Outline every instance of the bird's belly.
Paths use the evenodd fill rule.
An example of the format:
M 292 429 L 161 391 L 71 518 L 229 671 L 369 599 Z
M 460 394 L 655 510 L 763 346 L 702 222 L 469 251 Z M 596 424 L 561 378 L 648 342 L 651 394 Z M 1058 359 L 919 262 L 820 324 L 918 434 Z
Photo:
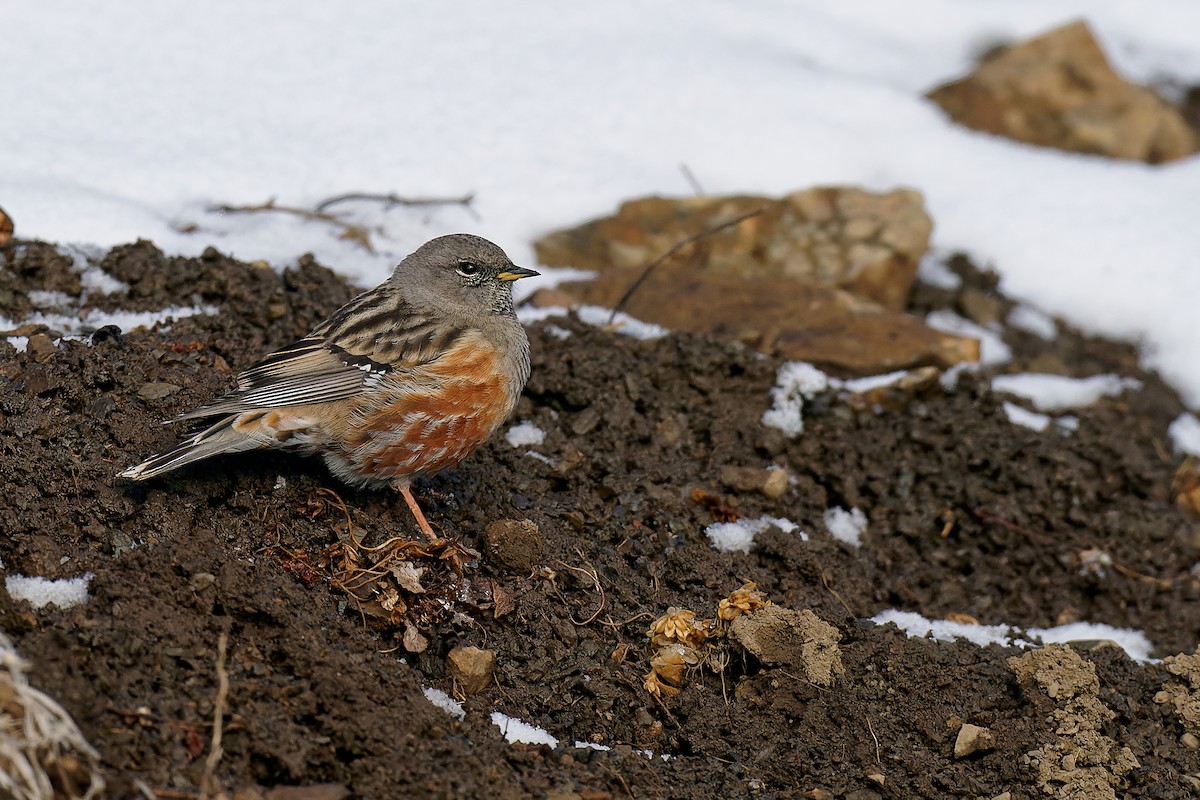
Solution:
M 458 463 L 483 443 L 509 415 L 513 407 L 502 375 L 494 374 L 483 380 L 460 380 L 428 394 L 400 393 L 363 409 L 356 416 L 355 431 L 347 438 L 348 448 L 344 456 L 355 473 L 366 480 L 385 480 L 434 473 Z

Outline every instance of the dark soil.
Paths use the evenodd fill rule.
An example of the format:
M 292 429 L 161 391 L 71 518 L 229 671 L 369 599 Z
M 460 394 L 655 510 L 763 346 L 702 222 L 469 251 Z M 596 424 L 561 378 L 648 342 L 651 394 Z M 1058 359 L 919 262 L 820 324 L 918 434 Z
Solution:
M 1008 330 L 1017 359 L 1005 369 L 1055 369 L 1080 376 L 1109 371 L 1141 378 L 1146 388 L 1078 411 L 1079 430 L 1070 436 L 1012 426 L 985 378 L 964 376 L 952 394 L 937 386 L 863 405 L 828 395 L 808 407 L 804 434 L 793 442 L 760 424 L 778 364 L 732 344 L 687 334 L 645 343 L 566 319 L 531 329 L 534 371 L 516 416 L 547 432 L 537 457 L 498 438 L 461 465 L 417 486 L 428 517 L 456 545 L 417 550 L 415 525 L 398 495 L 342 487 L 317 460 L 267 453 L 219 459 L 139 487 L 114 475 L 173 441 L 180 431 L 158 423 L 231 387 L 234 372 L 306 331 L 353 293 L 332 272 L 308 260 L 282 274 L 209 252 L 199 259 L 168 258 L 145 242 L 115 249 L 96 264 L 131 287 L 122 295 L 83 295 L 76 268 L 51 245 L 24 242 L 0 252 L 0 317 L 26 318 L 32 290 L 61 290 L 89 309 L 151 309 L 202 302 L 220 309 L 149 332 L 103 329 L 86 342 L 36 339 L 20 354 L 0 339 L 0 556 L 7 571 L 59 579 L 94 572 L 86 605 L 32 610 L 0 589 L 0 624 L 35 667 L 30 680 L 65 705 L 97 750 L 114 796 L 198 796 L 217 696 L 216 642 L 228 635 L 228 695 L 217 780 L 228 792 L 337 783 L 362 798 L 819 798 L 1044 796 L 1192 798 L 1200 757 L 1173 710 L 1153 699 L 1172 675 L 1095 642 L 1072 646 L 1100 675 L 1100 700 L 1115 714 L 1100 732 L 1131 750 L 1140 765 L 1105 790 L 1064 781 L 1043 790 L 1029 752 L 1064 738 L 1053 699 L 1020 682 L 1007 660 L 1023 651 L 917 639 L 865 620 L 887 607 L 1033 628 L 1086 619 L 1143 630 L 1163 656 L 1194 650 L 1200 640 L 1200 585 L 1194 577 L 1200 527 L 1171 501 L 1170 484 L 1180 459 L 1170 454 L 1165 430 L 1182 406 L 1168 386 L 1139 368 L 1133 347 L 1084 337 L 1063 326 L 1055 343 Z M 784 608 L 811 610 L 838 629 L 844 674 L 830 687 L 814 685 L 797 665 L 770 666 L 735 651 L 725 672 L 691 670 L 677 695 L 654 698 L 642 687 L 652 655 L 646 628 L 673 605 L 712 617 L 719 601 L 748 580 Z M 445 655 L 460 644 L 495 651 L 492 683 L 466 700 L 461 723 L 426 700 L 424 686 L 456 694 Z M 793 519 L 810 539 L 769 529 L 749 555 L 715 552 L 703 532 L 716 517 L 765 515 Z M 721 484 L 722 467 L 775 464 L 795 475 L 795 484 L 778 500 Z M 871 521 L 860 549 L 839 543 L 825 531 L 823 513 L 832 506 L 860 508 Z M 560 746 L 509 744 L 489 717 L 494 710 L 545 728 Z M 960 759 L 952 753 L 961 722 L 990 728 L 995 748 Z M 918 287 L 913 310 L 957 306 L 963 293 Z M 536 536 L 484 535 L 499 520 L 530 520 Z M 408 560 L 420 571 L 421 594 L 382 568 Z M 997 296 L 987 277 L 959 260 L 967 291 Z M 1087 570 L 1086 552 L 1107 552 L 1114 564 Z M 606 751 L 572 747 L 576 741 L 604 744 Z

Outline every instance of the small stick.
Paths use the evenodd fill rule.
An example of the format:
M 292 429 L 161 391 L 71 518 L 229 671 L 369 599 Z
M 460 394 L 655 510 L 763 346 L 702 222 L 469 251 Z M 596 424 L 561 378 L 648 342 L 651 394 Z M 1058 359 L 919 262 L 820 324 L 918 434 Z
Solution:
M 882 767 L 880 752 L 880 746 L 879 741 L 874 732 L 869 717 L 865 717 L 868 729 L 874 742 L 877 767 L 878 766 Z
M 351 192 L 331 197 L 317 204 L 314 209 L 318 212 L 322 212 L 331 206 L 339 203 L 356 200 L 366 200 L 384 203 L 389 208 L 394 206 L 421 207 L 441 205 L 460 205 L 470 210 L 475 197 L 473 192 L 456 197 L 420 197 L 412 198 L 400 196 L 394 193 L 383 194 L 379 193 Z
M 685 179 L 689 184 L 697 196 L 704 196 L 705 192 L 694 174 L 690 169 L 686 163 L 680 163 L 680 169 Z
M 210 754 L 206 760 L 201 782 L 201 800 L 208 800 L 211 792 L 219 792 L 219 785 L 215 785 L 214 772 L 223 754 L 222 745 L 223 720 L 229 686 L 228 676 L 225 664 L 228 636 L 228 632 L 222 631 L 219 637 L 216 669 L 218 680 L 218 687 L 214 707 L 214 718 Z
M 760 207 L 721 224 L 701 231 L 678 242 L 663 254 L 650 263 L 615 305 L 608 320 L 608 325 L 612 325 L 617 314 L 649 276 L 652 271 L 685 247 L 705 238 L 736 226 L 748 219 L 761 215 L 766 211 L 766 207 Z
M 289 214 L 310 220 L 325 222 L 341 229 L 341 238 L 356 242 L 371 254 L 375 253 L 368 231 L 365 227 L 347 222 L 332 214 L 297 207 L 278 205 L 272 197 L 265 203 L 254 205 L 219 205 L 210 207 L 210 211 L 227 214 L 236 213 L 251 213 L 274 212 Z

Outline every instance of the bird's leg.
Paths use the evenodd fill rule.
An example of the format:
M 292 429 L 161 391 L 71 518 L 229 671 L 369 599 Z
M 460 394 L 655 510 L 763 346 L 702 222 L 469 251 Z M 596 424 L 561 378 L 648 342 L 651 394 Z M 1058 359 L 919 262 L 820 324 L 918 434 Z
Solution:
M 421 509 L 411 491 L 409 486 L 397 484 L 396 488 L 400 491 L 411 512 L 415 518 L 422 533 L 431 544 L 440 540 L 426 519 Z

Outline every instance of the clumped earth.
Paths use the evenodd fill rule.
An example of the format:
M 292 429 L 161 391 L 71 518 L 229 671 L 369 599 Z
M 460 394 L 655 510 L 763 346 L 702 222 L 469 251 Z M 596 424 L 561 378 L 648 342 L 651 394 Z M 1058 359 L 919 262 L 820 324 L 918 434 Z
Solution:
M 794 441 L 760 423 L 779 364 L 728 342 L 684 334 L 645 342 L 560 317 L 532 326 L 533 375 L 515 416 L 545 431 L 542 445 L 514 448 L 500 436 L 465 463 L 417 486 L 429 518 L 451 543 L 424 545 L 398 496 L 340 486 L 316 459 L 264 453 L 216 460 L 141 487 L 114 475 L 174 440 L 179 430 L 158 423 L 231 387 L 235 371 L 302 334 L 354 291 L 311 259 L 281 273 L 208 252 L 198 259 L 167 258 L 146 241 L 114 249 L 93 263 L 130 288 L 114 295 L 85 291 L 71 259 L 49 244 L 24 241 L 0 251 L 0 316 L 24 320 L 46 291 L 64 292 L 84 309 L 145 310 L 203 302 L 217 310 L 150 331 L 97 330 L 86 343 L 31 331 L 24 353 L 0 341 L 0 557 L 7 572 L 64 579 L 93 572 L 85 605 L 36 609 L 0 590 L 0 624 L 33 667 L 30 682 L 62 703 L 97 750 L 113 796 L 199 797 L 211 746 L 219 687 L 218 640 L 228 639 L 221 748 L 208 788 L 241 797 L 684 798 L 1133 797 L 1192 798 L 1200 781 L 1200 743 L 1178 715 L 1195 690 L 1161 664 L 1135 665 L 1118 647 L 1090 641 L 1036 652 L 918 639 L 865 620 L 887 607 L 1034 628 L 1085 619 L 1144 630 L 1162 657 L 1194 651 L 1200 638 L 1197 523 L 1171 502 L 1171 478 L 1181 459 L 1171 454 L 1165 430 L 1182 406 L 1171 389 L 1139 368 L 1134 347 L 1085 337 L 1062 325 L 1054 343 L 1008 329 L 1016 357 L 1004 370 L 1053 369 L 1079 376 L 1109 371 L 1141 378 L 1144 389 L 1080 410 L 1074 435 L 1012 426 L 985 378 L 964 374 L 953 392 L 932 386 L 863 403 L 827 394 L 806 408 L 806 431 Z M 747 581 L 775 605 L 832 628 L 841 666 L 823 686 L 796 664 L 767 663 L 729 646 L 723 672 L 698 665 L 679 674 L 678 693 L 647 693 L 651 624 L 674 606 L 708 617 Z M 768 528 L 748 554 L 716 552 L 703 531 L 717 518 L 787 517 L 810 535 Z M 990 277 L 958 259 L 962 290 L 918 286 L 910 309 L 958 308 L 968 292 L 1006 305 Z M 446 669 L 448 652 L 469 645 L 495 653 L 493 679 L 469 697 Z M 829 507 L 860 508 L 870 521 L 859 549 L 832 539 L 822 522 Z M 559 746 L 510 744 L 490 718 L 495 711 L 547 729 Z M 796 479 L 778 498 L 728 481 L 773 464 Z M 425 699 L 426 686 L 461 697 L 467 715 L 460 721 Z

